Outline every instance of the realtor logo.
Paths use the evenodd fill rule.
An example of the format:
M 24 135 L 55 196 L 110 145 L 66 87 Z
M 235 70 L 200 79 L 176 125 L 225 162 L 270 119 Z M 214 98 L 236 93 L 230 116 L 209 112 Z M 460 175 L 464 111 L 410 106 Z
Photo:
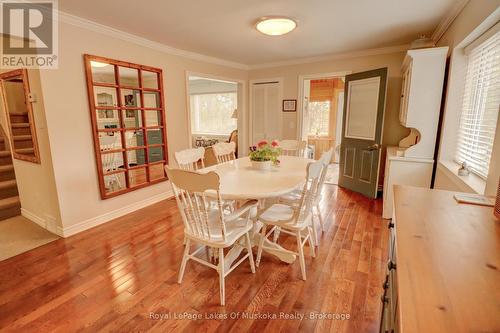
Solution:
M 0 26 L 2 35 L 1 42 L 1 59 L 0 68 L 35 68 L 52 69 L 57 68 L 57 34 L 58 30 L 56 17 L 57 13 L 57 2 L 49 0 L 42 1 L 4 0 L 0 0 L 1 18 L 2 21 Z

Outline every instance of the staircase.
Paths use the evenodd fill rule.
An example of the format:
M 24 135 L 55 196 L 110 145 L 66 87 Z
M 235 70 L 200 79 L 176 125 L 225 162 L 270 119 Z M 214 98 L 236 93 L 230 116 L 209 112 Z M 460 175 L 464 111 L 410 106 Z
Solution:
M 0 221 L 15 216 L 20 215 L 20 209 L 21 207 L 19 199 L 17 185 L 14 170 L 12 159 L 8 143 L 3 132 L 0 127 Z

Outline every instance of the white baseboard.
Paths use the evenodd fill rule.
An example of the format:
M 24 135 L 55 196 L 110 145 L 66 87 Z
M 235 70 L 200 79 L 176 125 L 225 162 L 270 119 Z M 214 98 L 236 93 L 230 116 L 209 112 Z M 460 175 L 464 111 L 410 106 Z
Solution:
M 141 201 L 136 202 L 132 204 L 107 213 L 92 218 L 75 224 L 67 227 L 63 227 L 60 235 L 63 237 L 68 237 L 89 229 L 107 222 L 145 207 L 166 199 L 173 197 L 173 193 L 171 189 L 167 191 Z
M 31 221 L 35 223 L 41 227 L 57 235 L 62 236 L 63 236 L 62 228 L 56 224 L 56 219 L 53 217 L 48 215 L 44 218 L 43 218 L 32 212 L 24 208 L 21 208 L 21 215 Z

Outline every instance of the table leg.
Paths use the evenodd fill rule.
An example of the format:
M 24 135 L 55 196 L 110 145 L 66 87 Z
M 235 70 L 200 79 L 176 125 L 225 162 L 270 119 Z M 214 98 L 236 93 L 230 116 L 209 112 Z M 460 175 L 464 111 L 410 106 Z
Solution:
M 277 257 L 282 261 L 289 264 L 293 263 L 296 259 L 296 255 L 295 253 L 284 248 L 278 244 L 267 239 L 264 241 L 263 252 L 273 255 Z M 235 261 L 237 260 L 241 253 L 245 248 L 244 240 L 240 240 L 239 242 L 235 243 L 225 256 L 225 270 L 228 270 Z M 261 237 L 260 230 L 262 227 L 262 223 L 256 222 L 254 225 L 254 227 L 250 233 L 250 237 L 252 241 L 252 246 L 258 246 Z

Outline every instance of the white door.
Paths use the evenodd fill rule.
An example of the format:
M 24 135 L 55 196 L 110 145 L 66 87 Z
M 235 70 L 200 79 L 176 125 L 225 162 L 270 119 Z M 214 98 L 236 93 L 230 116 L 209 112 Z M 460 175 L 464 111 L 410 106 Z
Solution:
M 274 81 L 273 82 L 253 83 L 251 87 L 252 91 L 252 142 L 249 144 L 254 144 L 262 140 L 266 140 L 281 139 L 281 128 L 282 124 L 281 119 L 281 83 Z
M 309 123 L 309 106 L 310 92 L 311 80 L 304 80 L 304 84 L 303 88 L 304 92 L 304 96 L 302 102 L 302 121 L 301 136 L 301 140 L 308 141 Z

